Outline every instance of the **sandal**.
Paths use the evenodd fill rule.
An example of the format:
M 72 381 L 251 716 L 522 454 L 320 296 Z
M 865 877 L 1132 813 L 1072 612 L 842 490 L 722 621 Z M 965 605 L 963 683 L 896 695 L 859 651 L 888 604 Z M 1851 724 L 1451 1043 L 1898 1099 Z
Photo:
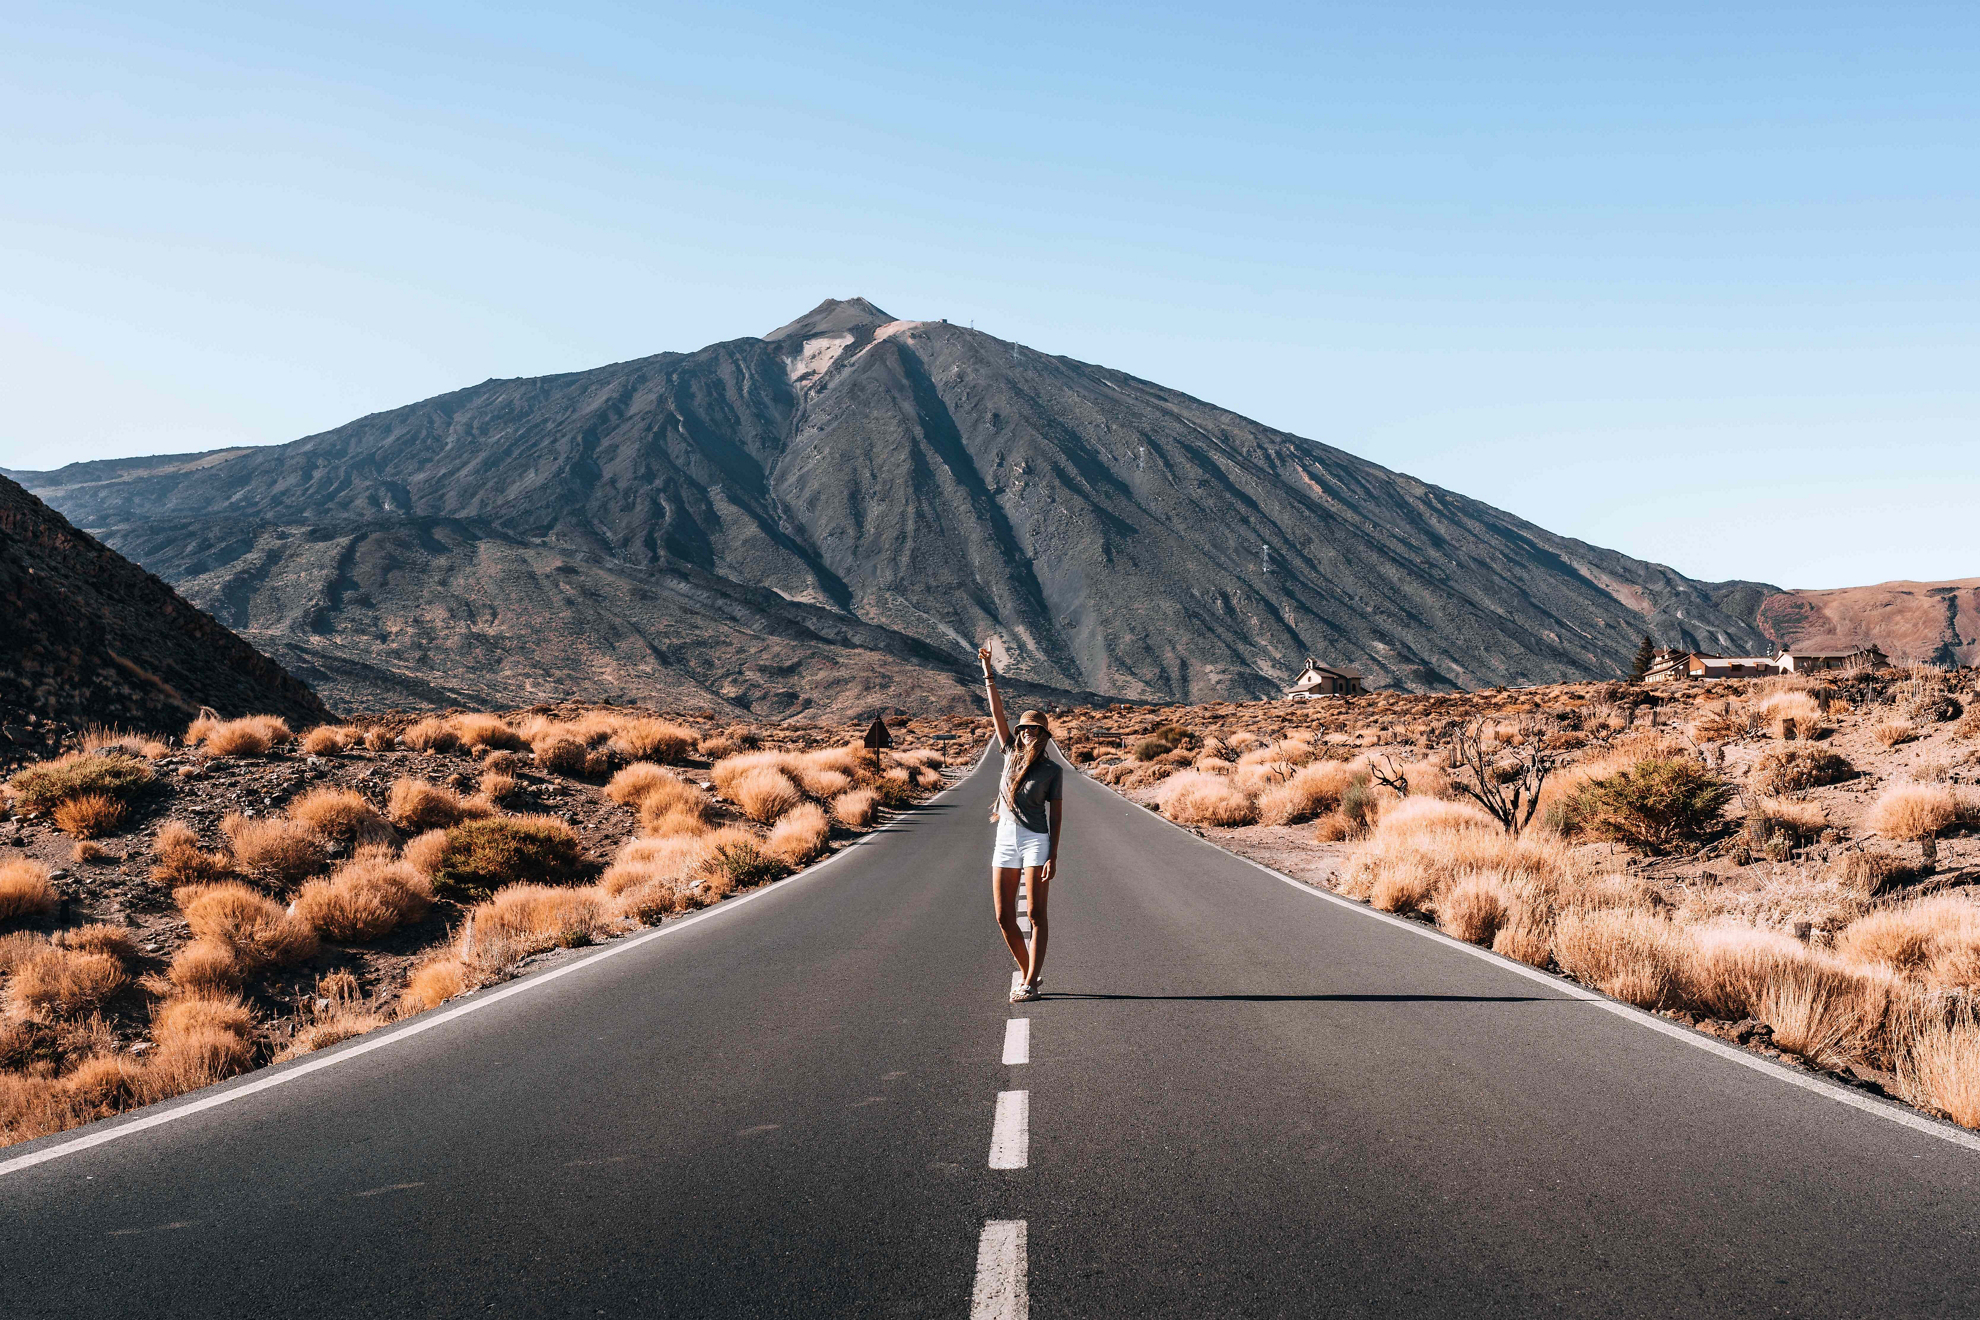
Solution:
M 1009 998 L 1011 1003 L 1027 1002 L 1039 998 L 1038 990 L 1034 984 L 1021 984 L 1011 990 Z

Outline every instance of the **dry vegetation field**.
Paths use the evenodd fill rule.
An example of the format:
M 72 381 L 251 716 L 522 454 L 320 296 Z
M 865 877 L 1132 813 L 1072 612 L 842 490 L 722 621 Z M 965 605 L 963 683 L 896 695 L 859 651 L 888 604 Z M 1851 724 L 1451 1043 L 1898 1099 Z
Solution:
M 1447 695 L 1378 694 L 1362 698 L 1071 712 L 1054 718 L 1062 747 L 1097 779 L 1218 842 L 1293 874 L 1779 1058 L 1980 1128 L 1980 787 L 1980 705 L 1973 671 L 1913 670 L 1656 687 L 1596 683 Z
M 985 723 L 967 718 L 889 721 L 894 747 L 872 752 L 857 745 L 864 726 L 718 726 L 706 715 L 567 706 L 413 719 L 379 718 L 294 732 L 276 718 L 202 719 L 171 741 L 101 731 L 60 757 L 23 767 L 6 780 L 0 826 L 0 1145 L 59 1130 L 332 1044 L 514 974 L 529 959 L 664 921 L 798 871 L 946 783 L 946 767 L 968 765 L 981 752 Z

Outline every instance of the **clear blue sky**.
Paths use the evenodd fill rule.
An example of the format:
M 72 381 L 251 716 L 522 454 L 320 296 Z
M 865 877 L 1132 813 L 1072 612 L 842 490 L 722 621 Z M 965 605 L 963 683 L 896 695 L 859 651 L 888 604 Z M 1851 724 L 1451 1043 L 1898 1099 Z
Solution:
M 865 295 L 900 317 L 948 317 L 1044 349 L 1128 370 L 1507 508 L 1548 527 L 1710 578 L 1752 577 L 1803 588 L 1980 574 L 1980 5 L 1962 5 L 900 5 L 420 6 L 99 6 L 14 2 L 0 23 L 0 467 L 282 441 L 484 378 L 557 372 L 766 331 L 828 296 Z

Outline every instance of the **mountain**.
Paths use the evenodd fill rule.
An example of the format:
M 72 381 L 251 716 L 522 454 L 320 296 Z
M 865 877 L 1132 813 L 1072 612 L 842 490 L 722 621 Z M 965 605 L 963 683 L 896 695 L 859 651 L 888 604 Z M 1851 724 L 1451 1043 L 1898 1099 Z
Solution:
M 904 321 L 854 298 L 828 302 L 770 334 L 558 376 L 490 381 L 278 446 L 22 473 L 25 484 L 351 705 L 538 698 L 580 693 L 729 705 L 764 716 L 973 699 L 973 647 L 989 644 L 1007 671 L 1042 691 L 1190 701 L 1274 695 L 1311 656 L 1417 690 L 1621 674 L 1646 631 L 1663 644 L 1742 653 L 1763 645 L 1751 607 L 1779 589 L 1759 583 L 1697 583 L 1669 569 L 1556 535 L 1497 509 L 1121 372 L 1047 354 L 941 321 Z
M 75 727 L 101 723 L 138 731 L 179 731 L 206 705 L 225 715 L 272 712 L 305 726 L 333 718 L 314 692 L 154 577 L 91 537 L 12 481 L 0 477 L 0 605 L 8 624 L 0 633 L 0 719 L 11 742 L 27 740 L 27 717 Z
M 1924 662 L 1947 666 L 1980 664 L 1980 577 L 1942 582 L 1897 581 L 1846 589 L 1788 591 L 1765 597 L 1756 610 L 1757 624 L 1778 645 L 1826 649 L 1875 643 L 1895 662 Z

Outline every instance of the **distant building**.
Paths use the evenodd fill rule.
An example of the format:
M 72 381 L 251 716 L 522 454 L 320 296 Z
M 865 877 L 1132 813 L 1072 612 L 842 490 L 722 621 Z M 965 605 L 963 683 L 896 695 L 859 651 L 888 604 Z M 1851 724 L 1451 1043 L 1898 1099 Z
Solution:
M 1289 698 L 1304 698 L 1331 695 L 1350 696 L 1365 695 L 1366 690 L 1362 675 L 1320 664 L 1309 656 L 1305 667 L 1285 694 Z
M 1804 673 L 1841 669 L 1886 667 L 1888 661 L 1881 649 L 1874 644 L 1834 650 L 1817 650 L 1802 648 L 1786 648 L 1776 660 L 1777 670 L 1784 673 Z
M 1714 679 L 1759 677 L 1775 675 L 1782 672 L 1772 656 L 1724 657 L 1709 653 L 1675 653 L 1658 660 L 1645 674 L 1643 681 L 1649 683 L 1685 680 L 1701 681 Z

